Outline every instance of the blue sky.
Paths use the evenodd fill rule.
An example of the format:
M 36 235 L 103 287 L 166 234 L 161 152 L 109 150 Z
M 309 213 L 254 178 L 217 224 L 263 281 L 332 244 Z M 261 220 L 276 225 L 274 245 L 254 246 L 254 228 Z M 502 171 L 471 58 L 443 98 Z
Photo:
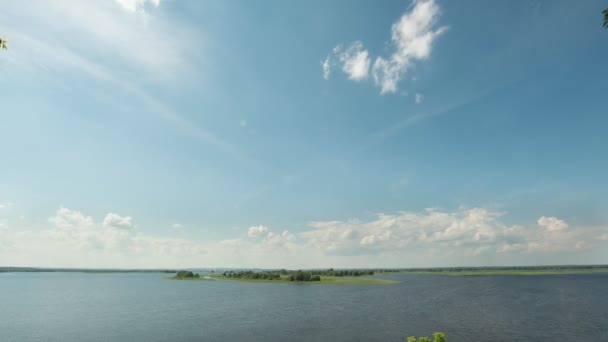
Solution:
M 608 33 L 601 24 L 602 1 L 413 1 L 312 1 L 300 3 L 279 2 L 146 0 L 88 1 L 34 1 L 26 7 L 19 1 L 3 1 L 0 17 L 0 34 L 8 40 L 10 49 L 0 52 L 2 107 L 0 114 L 0 265 L 106 267 L 379 267 L 583 263 L 605 263 L 608 257 L 608 203 L 606 196 L 608 170 L 605 97 L 608 72 Z

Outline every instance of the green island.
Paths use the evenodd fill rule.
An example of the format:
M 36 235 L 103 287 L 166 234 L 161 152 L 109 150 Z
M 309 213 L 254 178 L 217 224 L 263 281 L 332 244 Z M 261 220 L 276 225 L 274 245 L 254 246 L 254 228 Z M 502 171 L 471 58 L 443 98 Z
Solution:
M 279 270 L 229 270 L 216 274 L 214 270 L 208 275 L 204 276 L 188 271 L 181 271 L 169 279 L 182 280 L 203 280 L 234 281 L 258 283 L 293 283 L 320 284 L 394 284 L 398 281 L 373 277 L 379 275 L 403 274 L 449 276 L 532 276 L 555 275 L 567 275 L 608 273 L 608 265 L 555 265 L 553 266 L 522 266 L 500 267 L 463 267 L 419 268 L 366 269 L 345 269 L 339 270 L 329 269 L 287 270 L 283 269 Z
M 336 270 L 332 269 L 324 270 L 282 270 L 275 271 L 255 271 L 251 270 L 237 271 L 227 271 L 217 275 L 202 277 L 197 273 L 189 271 L 181 271 L 169 279 L 178 280 L 207 280 L 230 281 L 252 282 L 265 283 L 317 284 L 367 285 L 393 284 L 397 281 L 390 280 L 364 277 L 365 276 L 374 276 L 374 270 Z

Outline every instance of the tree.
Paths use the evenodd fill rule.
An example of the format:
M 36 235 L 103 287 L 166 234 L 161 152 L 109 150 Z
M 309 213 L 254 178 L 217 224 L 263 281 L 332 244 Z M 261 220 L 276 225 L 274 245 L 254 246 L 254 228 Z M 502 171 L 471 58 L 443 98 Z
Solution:
M 434 339 L 434 342 L 445 342 L 445 333 L 437 332 L 436 331 L 433 335 Z
M 0 49 L 7 49 L 7 40 L 3 39 L 5 38 L 0 37 Z
M 603 27 L 608 29 L 608 8 L 606 9 L 602 12 L 604 16 Z
M 407 342 L 445 342 L 445 333 L 437 332 L 433 334 L 433 340 L 431 340 L 431 338 L 423 336 L 424 337 L 419 337 L 417 338 L 414 336 L 407 337 Z

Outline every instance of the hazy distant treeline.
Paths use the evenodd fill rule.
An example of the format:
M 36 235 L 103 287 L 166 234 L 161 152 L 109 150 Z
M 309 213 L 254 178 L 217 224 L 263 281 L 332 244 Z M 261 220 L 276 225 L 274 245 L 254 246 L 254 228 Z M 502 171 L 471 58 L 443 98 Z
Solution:
M 0 267 L 0 273 L 5 272 L 69 272 L 92 273 L 173 273 L 177 272 L 176 270 L 164 269 L 98 269 L 76 268 L 47 268 L 25 267 Z
M 400 271 L 411 272 L 468 272 L 472 271 L 495 270 L 535 270 L 579 270 L 600 269 L 604 269 L 608 268 L 608 265 L 551 265 L 547 266 L 499 266 L 477 267 L 444 267 L 422 268 L 406 268 L 400 269 Z

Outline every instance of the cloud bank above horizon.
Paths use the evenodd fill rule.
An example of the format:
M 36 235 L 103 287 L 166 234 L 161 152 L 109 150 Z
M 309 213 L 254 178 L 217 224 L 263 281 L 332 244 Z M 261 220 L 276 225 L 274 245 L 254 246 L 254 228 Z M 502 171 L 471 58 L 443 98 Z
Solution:
M 233 238 L 213 241 L 172 237 L 172 228 L 162 235 L 153 235 L 135 224 L 132 217 L 109 212 L 100 222 L 76 210 L 62 207 L 48 219 L 50 226 L 40 230 L 13 229 L 6 222 L 0 225 L 0 259 L 4 265 L 59 267 L 141 267 L 145 268 L 172 267 L 261 267 L 277 268 L 348 267 L 421 267 L 457 265 L 459 261 L 481 265 L 497 265 L 507 263 L 516 256 L 523 260 L 529 257 L 532 265 L 539 255 L 550 256 L 587 254 L 594 249 L 606 247 L 607 227 L 572 227 L 560 218 L 543 216 L 533 223 L 521 225 L 508 225 L 500 219 L 506 214 L 481 208 L 463 209 L 453 212 L 430 209 L 420 212 L 399 212 L 395 214 L 378 214 L 375 219 L 365 221 L 354 219 L 310 222 L 307 227 L 296 232 L 285 230 L 277 231 L 263 225 L 251 226 Z

